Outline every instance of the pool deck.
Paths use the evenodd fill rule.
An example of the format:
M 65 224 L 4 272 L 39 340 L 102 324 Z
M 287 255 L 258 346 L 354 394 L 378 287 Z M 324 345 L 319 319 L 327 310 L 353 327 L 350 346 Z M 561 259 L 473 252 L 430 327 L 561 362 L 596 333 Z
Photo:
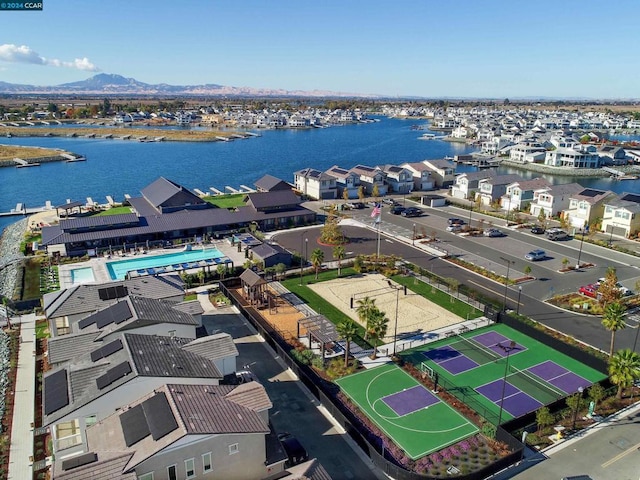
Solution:
M 71 271 L 80 268 L 92 267 L 95 283 L 105 283 L 113 281 L 108 271 L 106 263 L 110 262 L 138 258 L 136 255 L 128 254 L 124 257 L 114 255 L 110 258 L 104 257 L 98 257 L 92 258 L 88 261 L 61 265 L 59 267 L 59 280 L 61 289 L 73 287 Z M 244 252 L 238 252 L 237 247 L 230 245 L 226 240 L 222 240 L 206 244 L 206 247 L 217 248 L 223 255 L 231 260 L 235 266 L 242 265 L 246 260 L 244 256 Z M 159 249 L 150 251 L 143 256 L 147 257 L 165 254 L 179 253 L 183 249 Z M 184 270 L 187 273 L 197 273 L 201 267 Z M 167 272 L 172 274 L 178 272 Z

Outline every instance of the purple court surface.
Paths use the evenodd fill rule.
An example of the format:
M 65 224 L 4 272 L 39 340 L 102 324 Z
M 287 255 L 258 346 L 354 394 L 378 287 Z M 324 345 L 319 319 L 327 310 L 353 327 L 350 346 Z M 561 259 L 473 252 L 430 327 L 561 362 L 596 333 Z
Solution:
M 517 344 L 512 348 L 509 347 L 511 340 L 497 332 L 493 331 L 490 331 L 485 333 L 471 337 L 470 338 L 480 344 L 488 348 L 497 354 L 503 357 L 516 354 L 528 350 L 524 346 Z
M 567 393 L 570 394 L 577 392 L 580 387 L 586 388 L 591 385 L 591 382 L 584 378 L 551 361 L 547 361 L 529 368 L 528 371 Z
M 435 362 L 450 373 L 456 375 L 474 368 L 478 366 L 476 362 L 465 356 L 451 346 L 444 346 L 423 353 L 426 357 Z
M 518 417 L 522 415 L 538 409 L 543 404 L 506 381 L 504 385 L 504 398 L 503 395 L 503 380 L 501 379 L 474 389 L 480 393 L 498 406 L 502 403 L 502 408 L 514 417 Z
M 399 416 L 403 416 L 416 411 L 422 409 L 439 402 L 439 399 L 432 394 L 420 384 L 416 386 L 382 398 L 383 402 L 387 405 Z

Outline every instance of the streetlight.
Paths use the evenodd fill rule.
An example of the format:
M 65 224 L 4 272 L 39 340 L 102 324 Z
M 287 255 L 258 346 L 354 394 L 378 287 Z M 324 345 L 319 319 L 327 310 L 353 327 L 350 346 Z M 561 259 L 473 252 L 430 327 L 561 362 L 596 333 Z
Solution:
M 520 286 L 518 286 L 518 294 L 517 309 L 516 314 L 519 315 L 520 301 L 522 291 L 522 287 Z
M 395 289 L 396 293 L 396 306 L 395 313 L 394 336 L 394 342 L 393 355 L 396 356 L 397 342 L 397 338 L 398 316 L 399 295 L 399 291 L 404 287 L 400 286 L 393 285 L 391 281 L 387 280 L 389 287 Z
M 575 431 L 577 419 L 577 414 L 580 407 L 580 405 L 582 398 L 583 388 L 582 386 L 578 388 L 578 396 L 575 407 L 574 412 L 572 428 L 572 431 Z
M 415 246 L 416 230 L 416 225 L 414 222 L 413 227 L 412 245 L 413 246 Z
M 510 266 L 516 262 L 502 257 L 499 258 L 507 263 L 507 270 L 506 274 L 505 287 L 503 303 L 503 311 L 506 311 L 508 286 L 509 278 Z
M 304 239 L 305 239 L 304 235 L 301 235 L 301 241 L 300 260 L 300 280 L 299 285 L 302 286 L 303 268 L 303 259 Z
M 506 379 L 508 374 L 508 369 L 509 363 L 510 353 L 516 346 L 516 342 L 511 339 L 509 346 L 505 348 L 507 354 L 503 379 L 502 391 L 501 398 L 499 413 L 498 422 L 496 427 L 500 426 L 502 420 L 503 406 L 504 399 L 505 395 Z
M 640 323 L 636 328 L 636 333 L 633 345 L 633 347 L 632 351 L 634 351 L 635 353 L 637 343 L 638 341 L 638 335 L 640 332 Z
M 581 234 L 581 240 L 580 245 L 579 252 L 576 269 L 580 269 L 580 261 L 582 249 L 583 248 L 584 236 L 588 231 L 589 227 L 585 221 Z

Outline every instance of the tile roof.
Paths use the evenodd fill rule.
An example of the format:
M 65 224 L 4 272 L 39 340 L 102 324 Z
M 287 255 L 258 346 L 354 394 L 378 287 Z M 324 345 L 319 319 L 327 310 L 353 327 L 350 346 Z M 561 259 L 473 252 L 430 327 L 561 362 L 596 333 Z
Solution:
M 265 279 L 251 269 L 247 269 L 239 276 L 242 281 L 250 286 L 253 286 L 267 283 Z
M 149 185 L 141 190 L 141 192 L 146 200 L 156 208 L 168 203 L 176 203 L 171 201 L 179 196 L 181 197 L 176 204 L 182 204 L 189 203 L 193 205 L 206 204 L 204 201 L 184 187 L 170 180 L 160 177 Z
M 267 191 L 280 190 L 290 190 L 291 186 L 285 181 L 273 176 L 269 175 L 265 175 L 258 180 L 254 184 L 258 189 Z
M 73 358 L 91 351 L 96 347 L 95 342 L 100 332 L 93 332 L 81 333 L 50 338 L 47 342 L 48 362 L 53 365 L 71 360 Z
M 77 217 L 65 219 L 61 219 L 59 223 L 60 228 L 65 231 L 83 228 L 92 228 L 101 229 L 122 225 L 139 224 L 139 217 L 134 213 L 127 213 L 123 214 L 100 216 Z
M 442 169 L 454 169 L 455 165 L 451 161 L 444 159 L 435 159 L 433 160 L 424 160 L 423 163 L 428 166 L 432 166 L 433 168 Z
M 276 209 L 284 207 L 295 206 L 299 205 L 301 203 L 301 199 L 291 190 L 281 190 L 277 191 L 252 193 L 247 195 L 248 199 L 248 204 L 259 210 L 264 209 Z
M 66 471 L 62 470 L 62 460 L 54 461 L 54 473 L 53 477 L 57 480 L 111 480 L 115 479 L 124 480 L 136 480 L 136 476 L 135 472 L 127 473 L 122 472 L 133 455 L 129 452 L 99 452 L 97 461 Z
M 238 356 L 239 354 L 232 337 L 227 333 L 222 332 L 197 339 L 190 342 L 184 345 L 183 349 L 209 359 L 214 360 L 221 359 L 232 356 Z
M 495 186 L 500 185 L 506 185 L 524 180 L 520 175 L 516 174 L 508 174 L 504 175 L 500 175 L 494 176 L 481 180 L 482 183 L 487 183 Z
M 571 196 L 571 198 L 576 200 L 585 201 L 590 204 L 593 205 L 609 197 L 613 198 L 615 195 L 615 193 L 611 191 L 606 191 L 589 188 L 586 188 L 576 194 Z
M 276 244 L 268 244 L 264 243 L 251 249 L 252 253 L 260 259 L 265 259 L 275 255 L 282 254 L 288 254 L 288 252 L 282 247 Z

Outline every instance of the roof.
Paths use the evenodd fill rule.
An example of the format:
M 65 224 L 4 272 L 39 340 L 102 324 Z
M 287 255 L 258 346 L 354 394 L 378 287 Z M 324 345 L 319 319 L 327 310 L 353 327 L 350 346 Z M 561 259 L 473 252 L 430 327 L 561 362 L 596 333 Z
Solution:
M 96 454 L 96 460 L 68 470 L 63 470 L 64 460 L 58 460 L 54 462 L 54 473 L 53 477 L 57 480 L 111 480 L 115 479 L 124 480 L 136 480 L 136 476 L 135 472 L 127 473 L 122 473 L 125 467 L 131 458 L 132 454 L 128 452 L 101 452 Z
M 610 201 L 606 201 L 606 205 L 621 209 L 627 210 L 631 212 L 640 212 L 640 195 L 636 194 L 628 193 L 622 193 L 616 198 Z
M 306 168 L 301 170 L 294 172 L 295 175 L 300 177 L 311 178 L 318 180 L 325 180 L 335 178 L 334 176 L 319 170 L 311 168 Z
M 84 202 L 78 201 L 72 201 L 74 202 L 70 202 L 58 205 L 53 208 L 58 209 L 69 209 L 77 207 L 84 206 L 85 204 Z
M 370 176 L 374 176 L 378 171 L 381 175 L 383 173 L 382 172 L 374 167 L 367 166 L 363 165 L 357 165 L 350 169 L 350 171 L 358 175 Z
M 504 175 L 492 176 L 491 177 L 480 180 L 483 183 L 487 183 L 495 186 L 500 185 L 506 185 L 517 182 L 523 181 L 523 179 L 520 175 L 514 174 L 508 174 Z
M 532 179 L 519 181 L 514 183 L 523 191 L 531 190 L 535 190 L 547 186 L 551 185 L 547 180 L 541 177 Z
M 285 254 L 290 255 L 288 251 L 279 245 L 275 244 L 269 244 L 263 243 L 263 244 L 256 246 L 251 249 L 252 253 L 260 259 L 266 259 L 273 256 L 281 254 Z
M 184 295 L 184 284 L 179 275 L 163 275 L 159 276 L 153 276 L 137 277 L 121 281 L 109 282 L 101 284 L 83 284 L 43 295 L 43 303 L 46 316 L 49 318 L 95 312 L 118 301 L 118 298 L 100 299 L 100 290 L 112 287 L 126 287 L 127 295 L 158 299 L 175 297 Z
M 560 184 L 552 185 L 548 187 L 548 193 L 555 196 L 563 195 L 567 194 L 571 195 L 571 196 L 584 190 L 584 186 L 577 183 L 568 183 L 566 184 Z
M 338 178 L 346 178 L 350 176 L 357 176 L 355 173 L 343 168 L 338 166 L 339 165 L 335 165 L 325 171 L 327 174 L 333 177 Z
M 421 162 L 406 162 L 408 163 L 403 163 L 402 166 L 409 169 L 416 171 L 416 172 L 431 171 L 431 170 L 425 163 Z
M 291 190 L 291 186 L 285 181 L 271 175 L 266 174 L 262 177 L 253 184 L 260 190 L 266 191 L 285 190 Z
M 429 166 L 437 169 L 454 169 L 455 165 L 451 161 L 444 159 L 436 159 L 432 160 L 424 160 L 423 163 L 429 167 Z
M 124 470 L 129 470 L 187 435 L 250 434 L 266 435 L 269 431 L 269 425 L 259 412 L 273 407 L 263 386 L 256 382 L 239 386 L 167 384 L 144 396 L 119 411 L 87 429 L 87 442 L 90 449 L 97 453 L 113 451 L 127 452 L 133 455 Z
M 267 283 L 265 279 L 251 269 L 246 269 L 240 276 L 241 281 L 250 286 L 254 286 Z
M 149 185 L 141 190 L 143 197 L 152 205 L 157 208 L 165 205 L 170 206 L 184 205 L 188 203 L 192 205 L 204 205 L 206 202 L 182 186 L 172 181 L 168 180 L 163 177 L 160 177 Z
M 50 338 L 47 342 L 48 360 L 49 364 L 56 364 L 68 361 L 77 356 L 89 352 L 95 348 L 95 341 L 101 332 L 94 331 L 94 332 L 81 333 Z
M 483 179 L 488 178 L 494 175 L 494 172 L 486 170 L 480 170 L 473 172 L 467 172 L 456 175 L 456 179 L 463 177 L 471 181 L 474 181 Z
M 248 203 L 258 210 L 269 209 L 277 209 L 286 206 L 295 206 L 301 204 L 301 199 L 291 190 L 278 190 L 280 191 L 261 192 L 248 194 Z
M 123 225 L 139 224 L 139 217 L 134 213 L 125 213 L 121 214 L 100 216 L 74 217 L 60 220 L 59 225 L 62 231 L 66 231 L 80 229 L 101 229 Z
M 227 333 L 222 332 L 194 340 L 184 345 L 183 349 L 189 351 L 211 360 L 221 359 L 232 356 L 238 356 L 239 354 L 232 337 Z
M 588 188 L 586 188 L 576 194 L 571 196 L 571 198 L 577 200 L 581 201 L 585 201 L 590 204 L 593 205 L 607 198 L 608 197 L 613 198 L 615 195 L 615 193 L 611 191 L 606 191 Z

